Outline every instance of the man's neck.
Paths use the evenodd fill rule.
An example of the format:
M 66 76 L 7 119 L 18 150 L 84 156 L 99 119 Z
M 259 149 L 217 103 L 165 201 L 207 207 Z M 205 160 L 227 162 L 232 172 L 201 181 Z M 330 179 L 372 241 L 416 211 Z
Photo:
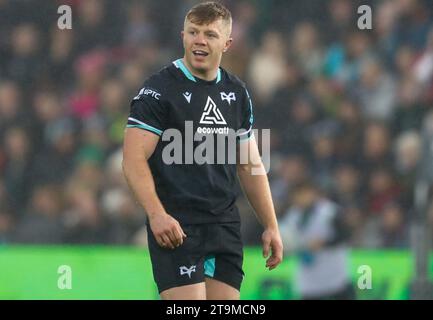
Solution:
M 185 57 L 183 57 L 182 60 L 187 69 L 188 69 L 193 76 L 198 78 L 202 80 L 209 81 L 215 80 L 217 77 L 219 67 L 213 70 L 209 70 L 205 72 L 201 73 L 198 72 L 190 65 Z

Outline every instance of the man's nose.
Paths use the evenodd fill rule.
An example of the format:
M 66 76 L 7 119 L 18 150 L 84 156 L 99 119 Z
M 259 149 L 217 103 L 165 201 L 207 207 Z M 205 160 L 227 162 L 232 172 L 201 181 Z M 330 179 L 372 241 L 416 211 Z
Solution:
M 206 45 L 206 40 L 204 34 L 200 33 L 199 32 L 195 38 L 195 44 L 198 45 Z

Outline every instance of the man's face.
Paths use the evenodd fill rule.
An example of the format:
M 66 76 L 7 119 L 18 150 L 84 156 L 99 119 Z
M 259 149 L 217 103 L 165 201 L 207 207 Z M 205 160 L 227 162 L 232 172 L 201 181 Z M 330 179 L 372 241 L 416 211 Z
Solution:
M 185 51 L 185 59 L 189 66 L 198 73 L 205 74 L 218 68 L 220 64 L 223 52 L 227 50 L 233 40 L 230 37 L 230 28 L 221 18 L 207 25 L 199 25 L 192 22 L 187 19 L 184 26 L 184 30 L 182 31 L 183 43 Z

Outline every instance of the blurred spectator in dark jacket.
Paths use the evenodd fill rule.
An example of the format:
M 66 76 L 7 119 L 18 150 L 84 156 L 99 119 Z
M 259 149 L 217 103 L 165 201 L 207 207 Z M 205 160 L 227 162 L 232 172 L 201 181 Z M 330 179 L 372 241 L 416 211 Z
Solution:
M 332 188 L 333 180 L 332 174 L 337 161 L 336 152 L 336 142 L 335 138 L 337 134 L 338 125 L 336 121 L 332 120 L 322 120 L 312 127 L 311 133 L 312 155 L 312 170 L 311 174 L 318 187 L 329 192 Z
M 37 149 L 44 149 L 49 143 L 49 136 L 53 126 L 55 126 L 56 121 L 64 117 L 64 108 L 57 92 L 53 90 L 39 90 L 34 94 L 32 107 L 33 107 L 34 118 L 32 122 L 32 129 L 33 141 L 37 147 Z
M 357 167 L 349 162 L 338 163 L 334 171 L 334 175 L 333 179 L 334 183 L 332 195 L 333 193 L 333 199 L 343 207 L 343 208 L 355 205 L 358 205 L 363 202 L 361 173 Z
M 3 140 L 6 156 L 3 175 L 5 189 L 11 201 L 11 205 L 17 210 L 22 210 L 26 204 L 31 190 L 31 179 L 32 151 L 30 145 L 30 137 L 24 128 L 16 126 L 18 127 L 12 127 L 6 131 Z
M 10 234 L 13 229 L 13 214 L 9 212 L 4 208 L 3 209 L 0 205 L 0 245 L 9 241 Z
M 339 128 L 337 132 L 336 143 L 336 152 L 339 160 L 354 162 L 352 163 L 359 162 L 362 151 L 359 145 L 363 137 L 365 128 L 365 124 L 360 112 L 360 108 L 353 99 L 345 97 L 338 106 L 337 117 Z
M 355 13 L 354 2 L 349 0 L 331 0 L 328 4 L 329 15 L 331 18 L 329 23 L 324 27 L 328 29 L 326 33 L 328 43 L 338 40 L 343 40 L 345 33 L 352 28 L 355 24 Z
M 120 81 L 113 79 L 109 79 L 102 85 L 101 92 L 101 117 L 105 127 L 104 133 L 108 131 L 108 144 L 109 142 L 108 150 L 112 151 L 120 146 L 123 140 L 123 138 L 125 123 L 129 110 L 128 106 L 124 105 L 127 99 L 125 87 Z
M 412 78 L 405 78 L 401 80 L 398 96 L 398 104 L 392 118 L 391 126 L 392 132 L 395 135 L 408 130 L 416 130 L 421 128 L 423 119 L 427 109 L 423 103 L 421 103 L 419 86 L 417 84 Z
M 63 205 L 61 190 L 55 185 L 42 185 L 35 187 L 30 204 L 21 220 L 18 223 L 12 237 L 13 242 L 18 243 L 35 244 L 33 243 L 48 244 L 54 244 L 63 242 L 64 230 L 61 220 L 60 215 L 62 211 Z
M 65 242 L 77 244 L 84 243 L 91 243 L 96 244 L 109 242 L 109 227 L 106 217 L 104 217 L 100 203 L 100 197 L 103 186 L 105 182 L 102 169 L 99 164 L 90 158 L 81 158 L 72 174 L 67 182 L 66 193 L 67 208 L 64 215 L 66 229 Z
M 126 45 L 132 49 L 136 49 L 138 47 L 143 43 L 155 42 L 157 35 L 157 29 L 155 23 L 151 14 L 149 11 L 148 5 L 144 2 L 136 0 L 131 2 L 131 5 L 127 9 L 127 25 L 126 25 L 123 37 Z
M 6 192 L 2 179 L 0 177 L 0 244 L 10 242 L 10 236 L 15 227 L 15 223 L 18 218 L 16 213 L 13 210 L 9 203 L 9 198 Z
M 425 43 L 431 22 L 430 10 L 425 6 L 429 3 L 427 1 L 419 0 L 405 1 L 407 0 L 398 0 L 395 6 L 397 9 L 399 14 L 397 24 L 394 33 L 398 45 L 404 44 L 405 45 L 409 45 L 414 48 L 418 49 L 422 49 Z
M 286 128 L 282 134 L 282 151 L 286 153 L 294 153 L 292 152 L 300 153 L 308 157 L 311 157 L 311 146 L 309 142 L 312 127 L 319 118 L 318 110 L 314 100 L 310 94 L 299 94 L 294 100 L 290 110 L 290 116 Z
M 413 71 L 414 65 L 416 58 L 416 51 L 412 47 L 408 46 L 400 46 L 397 50 L 393 58 L 394 69 L 395 75 L 403 81 L 407 78 L 413 77 Z
M 76 47 L 79 54 L 87 52 L 96 48 L 105 48 L 116 45 L 121 38 L 122 40 L 122 31 L 121 24 L 122 20 L 120 16 L 121 10 L 115 9 L 119 4 L 115 1 L 89 0 L 87 1 L 80 1 L 77 10 L 77 16 L 75 29 L 80 35 L 77 39 Z
M 67 197 L 68 210 L 64 213 L 65 225 L 65 237 L 64 242 L 71 244 L 97 244 L 108 243 L 109 238 L 108 227 L 101 213 L 101 209 L 98 205 L 98 199 L 96 193 L 89 188 L 86 188 L 78 184 L 72 184 L 68 186 Z
M 76 149 L 77 137 L 74 123 L 69 119 L 64 118 L 50 122 L 45 128 L 45 147 L 38 150 L 31 167 L 31 174 L 32 184 L 36 185 L 49 182 L 56 183 L 63 183 L 73 169 L 74 157 Z
M 30 122 L 28 110 L 24 110 L 22 106 L 23 100 L 22 92 L 15 82 L 11 81 L 0 81 L 0 137 L 4 135 L 6 129 L 12 125 L 27 126 L 31 123 Z
M 285 75 L 284 80 L 271 97 L 267 103 L 262 106 L 262 108 L 257 110 L 256 115 L 256 122 L 255 126 L 258 128 L 271 128 L 271 150 L 279 152 L 283 146 L 283 136 L 291 120 L 291 112 L 294 100 L 297 96 L 301 88 L 304 83 L 300 69 L 296 64 L 289 60 L 286 64 Z M 278 114 L 278 118 L 274 116 Z
M 302 155 L 294 153 L 296 154 L 290 154 L 282 158 L 276 171 L 276 176 L 271 181 L 270 187 L 277 215 L 281 215 L 287 208 L 290 204 L 290 198 L 287 197 L 296 185 L 306 180 L 309 176 L 310 168 L 306 158 Z
M 11 41 L 12 45 L 12 57 L 7 67 L 7 74 L 14 80 L 28 90 L 34 83 L 37 78 L 41 73 L 41 65 L 39 62 L 40 56 L 40 48 L 42 44 L 40 37 L 39 31 L 37 26 L 33 24 L 22 24 L 15 27 L 12 33 Z
M 133 62 L 128 61 L 120 66 L 119 76 L 119 80 L 125 88 L 126 96 L 133 96 L 137 92 L 137 88 L 141 87 L 143 81 L 142 79 L 146 74 L 143 67 L 140 63 L 136 61 L 131 61 Z
M 409 244 L 409 233 L 408 222 L 406 218 L 402 207 L 396 203 L 391 203 L 385 207 L 381 214 L 381 226 L 380 233 L 382 240 L 381 247 L 385 248 L 389 248 L 400 249 L 408 248 Z
M 73 74 L 71 66 L 73 65 L 75 52 L 75 47 L 74 45 L 77 38 L 75 33 L 75 29 L 68 30 L 70 29 L 61 30 L 56 26 L 51 29 L 50 36 L 50 40 L 51 40 L 48 54 L 45 58 L 45 66 L 44 70 L 50 80 L 50 85 L 55 87 L 59 90 L 61 90 L 65 87 L 70 87 L 73 82 Z

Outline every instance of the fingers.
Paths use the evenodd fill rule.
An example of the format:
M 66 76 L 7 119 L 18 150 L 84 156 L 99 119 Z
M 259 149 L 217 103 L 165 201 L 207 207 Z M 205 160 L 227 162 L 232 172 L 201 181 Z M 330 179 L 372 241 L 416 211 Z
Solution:
M 170 246 L 168 246 L 172 249 L 176 248 L 178 246 L 178 242 L 177 238 L 174 234 L 173 231 L 167 231 L 165 235 L 167 236 L 170 242 Z
M 168 241 L 164 234 L 160 234 L 162 235 L 155 235 L 155 238 L 159 246 L 164 247 L 164 248 L 168 247 L 169 239 Z
M 184 238 L 186 238 L 187 237 L 182 228 L 178 222 L 176 222 L 176 223 L 172 229 L 171 232 L 175 240 L 175 246 L 177 247 L 183 244 Z
M 268 267 L 270 271 L 271 270 L 275 268 L 281 263 L 282 259 L 275 256 L 271 256 L 266 262 L 266 267 Z
M 182 235 L 183 238 L 186 238 L 187 236 L 184 232 L 182 228 L 180 226 L 180 228 Z
M 176 229 L 173 230 L 172 229 L 170 234 L 172 242 L 176 248 L 177 247 L 179 246 L 183 243 L 183 239 L 180 234 L 178 230 Z
M 281 239 L 279 234 L 274 232 L 265 231 L 262 236 L 263 248 L 263 257 L 268 258 L 266 261 L 266 268 L 269 268 L 269 270 L 272 270 L 278 266 L 282 262 L 283 250 Z M 270 253 L 272 255 L 269 257 Z
M 274 256 L 273 256 L 269 258 L 266 263 L 266 267 L 270 269 L 268 270 L 272 270 L 274 269 L 281 263 L 281 259 Z
M 162 236 L 163 235 L 154 234 L 155 239 L 159 246 L 164 247 L 165 247 L 165 241 Z
M 182 229 L 179 223 L 176 222 L 169 226 L 163 229 L 166 229 L 160 233 L 159 234 L 156 238 L 160 240 L 156 240 L 160 246 L 166 248 L 174 249 L 179 246 L 183 244 L 184 238 L 188 237 L 187 236 Z
M 165 234 L 160 235 L 160 239 L 159 243 L 161 247 L 167 248 L 174 249 L 174 247 L 171 240 L 168 236 L 168 235 L 164 233 Z
M 183 244 L 183 231 L 181 231 L 180 226 L 172 230 L 171 235 L 175 245 L 177 247 Z
M 268 267 L 270 271 L 271 270 L 275 269 L 282 261 L 283 254 L 283 250 L 282 245 L 278 244 L 280 243 L 276 243 L 272 245 L 272 254 L 266 262 L 266 267 Z
M 169 230 L 164 233 L 160 235 L 161 241 L 161 246 L 165 248 L 174 249 L 180 245 L 182 243 L 177 239 L 179 238 L 175 235 L 174 231 Z
M 266 239 L 263 239 L 263 257 L 266 258 L 269 256 L 270 248 L 270 240 Z

